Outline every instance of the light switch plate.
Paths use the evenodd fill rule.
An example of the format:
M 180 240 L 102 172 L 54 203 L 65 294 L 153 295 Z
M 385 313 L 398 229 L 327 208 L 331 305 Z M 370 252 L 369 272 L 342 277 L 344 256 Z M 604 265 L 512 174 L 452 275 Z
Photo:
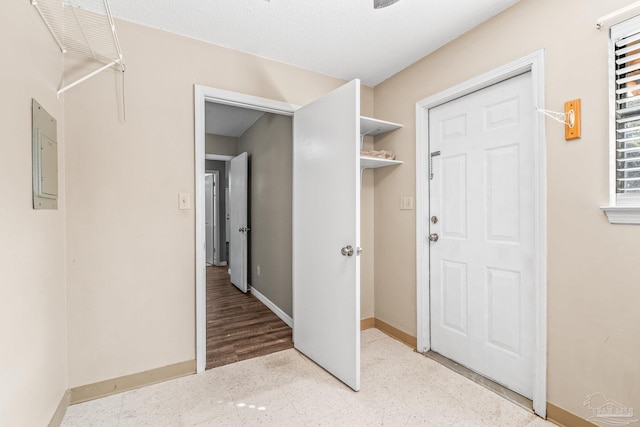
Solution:
M 413 200 L 414 202 L 414 200 L 412 196 L 401 196 L 400 203 L 400 209 L 403 210 L 412 210 L 414 206 Z
M 179 193 L 179 209 L 182 210 L 187 210 L 191 208 L 190 203 L 190 194 L 188 193 Z

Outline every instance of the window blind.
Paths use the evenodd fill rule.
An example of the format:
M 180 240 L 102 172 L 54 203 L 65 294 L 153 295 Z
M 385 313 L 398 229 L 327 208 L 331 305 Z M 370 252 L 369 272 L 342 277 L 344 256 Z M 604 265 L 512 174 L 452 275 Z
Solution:
M 635 198 L 640 196 L 640 31 L 626 36 L 614 41 L 615 97 L 616 185 L 616 192 L 619 198 L 623 198 L 627 195 Z

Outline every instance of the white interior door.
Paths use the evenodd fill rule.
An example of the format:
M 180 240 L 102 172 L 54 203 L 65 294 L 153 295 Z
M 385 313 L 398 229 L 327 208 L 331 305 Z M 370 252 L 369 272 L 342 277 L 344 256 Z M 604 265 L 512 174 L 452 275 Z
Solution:
M 247 236 L 249 229 L 247 218 L 248 184 L 248 154 L 245 152 L 234 158 L 230 161 L 229 182 L 230 237 L 229 252 L 230 259 L 229 265 L 231 276 L 231 281 L 237 288 L 246 293 L 248 288 L 247 279 Z
M 430 183 L 430 231 L 432 238 L 430 250 L 431 349 L 529 398 L 533 393 L 534 308 L 534 187 L 533 106 L 531 72 L 518 76 L 429 110 L 429 135 L 433 177 Z
M 295 347 L 353 389 L 360 390 L 360 271 L 358 251 L 360 235 L 359 128 L 360 102 L 360 81 L 354 80 L 295 112 L 293 122 L 294 134 L 293 167 L 293 335 Z
M 212 174 L 205 174 L 205 221 L 206 243 L 206 260 L 207 264 L 214 264 L 215 241 L 214 236 L 214 214 L 213 203 L 214 181 Z

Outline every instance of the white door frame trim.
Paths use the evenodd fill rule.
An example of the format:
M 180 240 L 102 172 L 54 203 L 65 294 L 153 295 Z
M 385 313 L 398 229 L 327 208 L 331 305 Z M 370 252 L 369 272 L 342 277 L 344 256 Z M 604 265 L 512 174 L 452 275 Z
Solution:
M 212 172 L 214 182 L 213 189 L 214 194 L 213 198 L 214 236 L 213 235 L 214 243 L 214 265 L 219 266 L 221 265 L 220 255 L 221 251 L 220 244 L 220 233 L 219 226 L 220 228 L 219 201 L 219 183 L 220 185 L 219 171 L 216 170 Z
M 201 178 L 205 180 L 205 203 L 206 201 L 206 179 L 208 175 L 212 175 L 212 195 L 211 197 L 213 222 L 214 236 L 212 236 L 213 244 L 213 252 L 214 252 L 212 265 L 216 265 L 216 253 L 215 228 L 215 195 L 214 197 L 215 191 L 216 179 L 215 174 L 217 171 L 205 169 L 205 172 L 203 178 Z M 209 236 L 205 233 L 205 252 L 206 254 L 207 240 Z M 206 207 L 205 205 L 205 226 L 206 224 Z M 208 258 L 207 263 L 208 265 Z
M 429 109 L 523 73 L 531 71 L 534 106 L 544 108 L 544 50 L 539 50 L 531 54 L 424 99 L 416 103 L 416 229 L 418 238 L 416 243 L 417 305 L 417 343 L 418 351 L 425 352 L 430 350 L 430 326 L 429 271 L 422 266 L 429 266 L 430 250 L 427 235 L 429 229 L 425 219 L 429 212 L 429 185 L 423 184 L 429 182 Z M 545 121 L 542 115 L 534 114 L 534 132 L 535 216 L 535 320 L 533 407 L 535 413 L 546 418 L 547 390 L 546 374 L 547 370 L 547 284 L 546 199 L 545 148 Z
M 205 172 L 205 114 L 205 102 L 212 102 L 279 114 L 291 116 L 299 106 L 292 104 L 235 92 L 198 85 L 194 85 L 194 142 L 195 220 L 195 290 L 196 296 L 195 306 L 196 354 L 196 373 L 204 372 L 206 363 L 206 272 L 205 207 L 204 200 L 205 192 L 203 176 Z
M 227 155 L 211 154 L 205 154 L 205 160 L 222 161 L 228 161 L 233 160 L 234 156 Z

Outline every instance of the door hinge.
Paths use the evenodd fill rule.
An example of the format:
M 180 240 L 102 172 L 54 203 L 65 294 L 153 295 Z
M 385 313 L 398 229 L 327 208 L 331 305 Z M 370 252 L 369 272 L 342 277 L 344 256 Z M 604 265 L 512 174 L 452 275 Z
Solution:
M 433 180 L 434 175 L 433 172 L 433 157 L 440 156 L 441 152 L 440 151 L 430 152 L 430 161 L 429 165 L 430 175 L 430 180 Z

